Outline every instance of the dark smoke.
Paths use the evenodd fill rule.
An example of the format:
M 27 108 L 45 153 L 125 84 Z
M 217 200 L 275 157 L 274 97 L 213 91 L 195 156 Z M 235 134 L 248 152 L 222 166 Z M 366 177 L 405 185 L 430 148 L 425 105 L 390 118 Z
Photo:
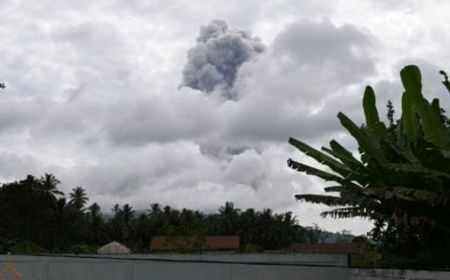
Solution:
M 234 97 L 231 91 L 239 69 L 241 65 L 263 51 L 264 47 L 259 38 L 253 37 L 247 32 L 238 30 L 229 30 L 226 22 L 219 20 L 215 20 L 209 24 L 201 27 L 196 46 L 189 50 L 188 55 L 188 61 L 183 71 L 183 80 L 182 85 L 208 93 L 218 89 L 228 98 L 232 99 Z

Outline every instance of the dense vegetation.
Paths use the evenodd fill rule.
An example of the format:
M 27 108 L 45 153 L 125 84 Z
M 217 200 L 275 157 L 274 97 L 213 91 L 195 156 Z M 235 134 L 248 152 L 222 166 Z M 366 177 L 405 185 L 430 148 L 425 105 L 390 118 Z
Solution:
M 337 218 L 365 217 L 374 221 L 374 227 L 371 233 L 372 238 L 378 242 L 378 248 L 386 264 L 397 266 L 402 263 L 408 265 L 415 262 L 421 266 L 430 266 L 449 267 L 450 259 L 448 240 L 450 236 L 450 129 L 449 120 L 440 104 L 439 99 L 435 99 L 430 102 L 422 95 L 421 73 L 416 66 L 407 66 L 401 72 L 401 79 L 405 90 L 402 96 L 402 114 L 398 120 L 394 120 L 394 111 L 392 103 L 388 103 L 388 125 L 380 120 L 376 106 L 374 90 L 368 86 L 364 92 L 363 105 L 366 121 L 364 125 L 358 126 L 342 113 L 337 114 L 340 122 L 357 142 L 359 153 L 358 157 L 333 139 L 330 143 L 330 147 L 323 147 L 321 152 L 298 140 L 291 138 L 289 142 L 309 157 L 326 166 L 328 170 L 323 170 L 289 159 L 288 165 L 295 170 L 319 177 L 335 184 L 324 188 L 326 192 L 337 193 L 337 195 L 307 194 L 296 195 L 297 199 L 309 202 L 325 204 L 335 208 L 321 214 Z M 442 84 L 450 91 L 450 84 L 445 73 L 441 71 L 445 79 Z
M 269 209 L 258 211 L 251 209 L 241 211 L 228 202 L 214 214 L 206 214 L 188 209 L 178 210 L 152 203 L 146 211 L 136 212 L 130 204 L 115 205 L 109 218 L 105 218 L 98 204 L 94 203 L 88 205 L 89 199 L 85 190 L 81 187 L 74 188 L 67 198 L 57 187 L 60 182 L 51 174 L 46 174 L 40 178 L 29 175 L 23 180 L 0 185 L 0 253 L 11 251 L 16 253 L 63 252 L 85 253 L 94 252 L 97 247 L 114 240 L 124 243 L 135 252 L 146 252 L 149 248 L 151 237 L 157 235 L 177 236 L 240 235 L 242 250 L 253 251 L 285 248 L 293 242 L 317 243 L 323 235 L 320 229 L 300 227 L 291 213 L 275 214 Z

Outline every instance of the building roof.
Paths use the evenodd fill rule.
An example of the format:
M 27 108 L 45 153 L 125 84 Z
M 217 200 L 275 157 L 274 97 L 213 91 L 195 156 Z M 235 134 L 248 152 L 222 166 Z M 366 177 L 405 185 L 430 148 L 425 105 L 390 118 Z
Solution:
M 98 254 L 130 254 L 130 249 L 129 249 L 125 246 L 122 244 L 115 241 L 113 241 L 99 248 L 97 251 Z
M 240 237 L 234 235 L 232 236 L 208 236 L 204 237 L 205 246 L 205 250 L 234 250 L 239 249 L 240 243 Z M 175 246 L 167 243 L 167 236 L 153 236 L 150 246 L 150 250 L 155 251 L 169 251 L 176 250 Z M 196 239 L 192 237 L 177 237 L 171 244 L 179 244 L 184 243 L 187 241 L 195 242 Z
M 349 254 L 360 253 L 363 251 L 363 247 L 359 244 L 355 243 L 347 243 L 325 244 L 313 244 L 295 243 L 291 245 L 291 249 L 297 252 L 301 253 L 324 254 Z

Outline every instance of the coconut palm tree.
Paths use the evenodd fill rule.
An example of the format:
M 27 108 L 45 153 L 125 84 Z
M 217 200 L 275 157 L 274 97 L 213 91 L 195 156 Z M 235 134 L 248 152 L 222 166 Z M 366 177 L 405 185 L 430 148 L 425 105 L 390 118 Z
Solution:
M 84 188 L 80 186 L 76 186 L 78 187 L 73 188 L 71 193 L 70 194 L 69 193 L 70 199 L 69 203 L 79 210 L 82 211 L 84 207 L 89 200 L 89 199 L 86 192 Z
M 231 235 L 232 234 L 236 234 L 237 232 L 239 219 L 240 209 L 235 208 L 233 203 L 231 202 L 226 202 L 224 206 L 219 209 L 219 229 L 221 232 L 221 234 Z
M 101 230 L 101 229 L 103 222 L 101 210 L 100 206 L 96 203 L 93 203 L 92 205 L 88 207 L 89 212 L 88 212 L 89 234 L 89 238 L 91 243 L 94 244 L 98 244 L 100 240 Z
M 130 204 L 124 204 L 120 212 L 121 213 L 120 218 L 121 216 L 120 223 L 120 227 L 122 236 L 122 240 L 124 240 L 124 242 L 128 242 L 132 235 L 133 227 L 132 227 L 134 220 L 134 216 L 135 212 Z
M 45 173 L 40 179 L 40 184 L 41 182 L 42 186 L 46 192 L 54 197 L 56 196 L 60 196 L 64 195 L 64 193 L 57 189 L 57 185 L 58 185 L 61 183 L 53 174 L 49 173 Z

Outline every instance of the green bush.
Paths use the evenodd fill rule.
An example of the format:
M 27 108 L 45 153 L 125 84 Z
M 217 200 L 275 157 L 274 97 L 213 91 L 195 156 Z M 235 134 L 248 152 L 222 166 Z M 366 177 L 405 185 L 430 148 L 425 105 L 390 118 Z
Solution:
M 17 254 L 26 254 L 30 255 L 39 254 L 45 253 L 45 249 L 40 246 L 37 244 L 31 241 L 23 241 L 16 244 L 12 247 L 12 253 Z
M 70 248 L 70 252 L 74 254 L 91 254 L 96 253 L 96 251 L 95 247 L 89 245 L 83 244 L 76 244 L 78 245 L 74 245 Z

